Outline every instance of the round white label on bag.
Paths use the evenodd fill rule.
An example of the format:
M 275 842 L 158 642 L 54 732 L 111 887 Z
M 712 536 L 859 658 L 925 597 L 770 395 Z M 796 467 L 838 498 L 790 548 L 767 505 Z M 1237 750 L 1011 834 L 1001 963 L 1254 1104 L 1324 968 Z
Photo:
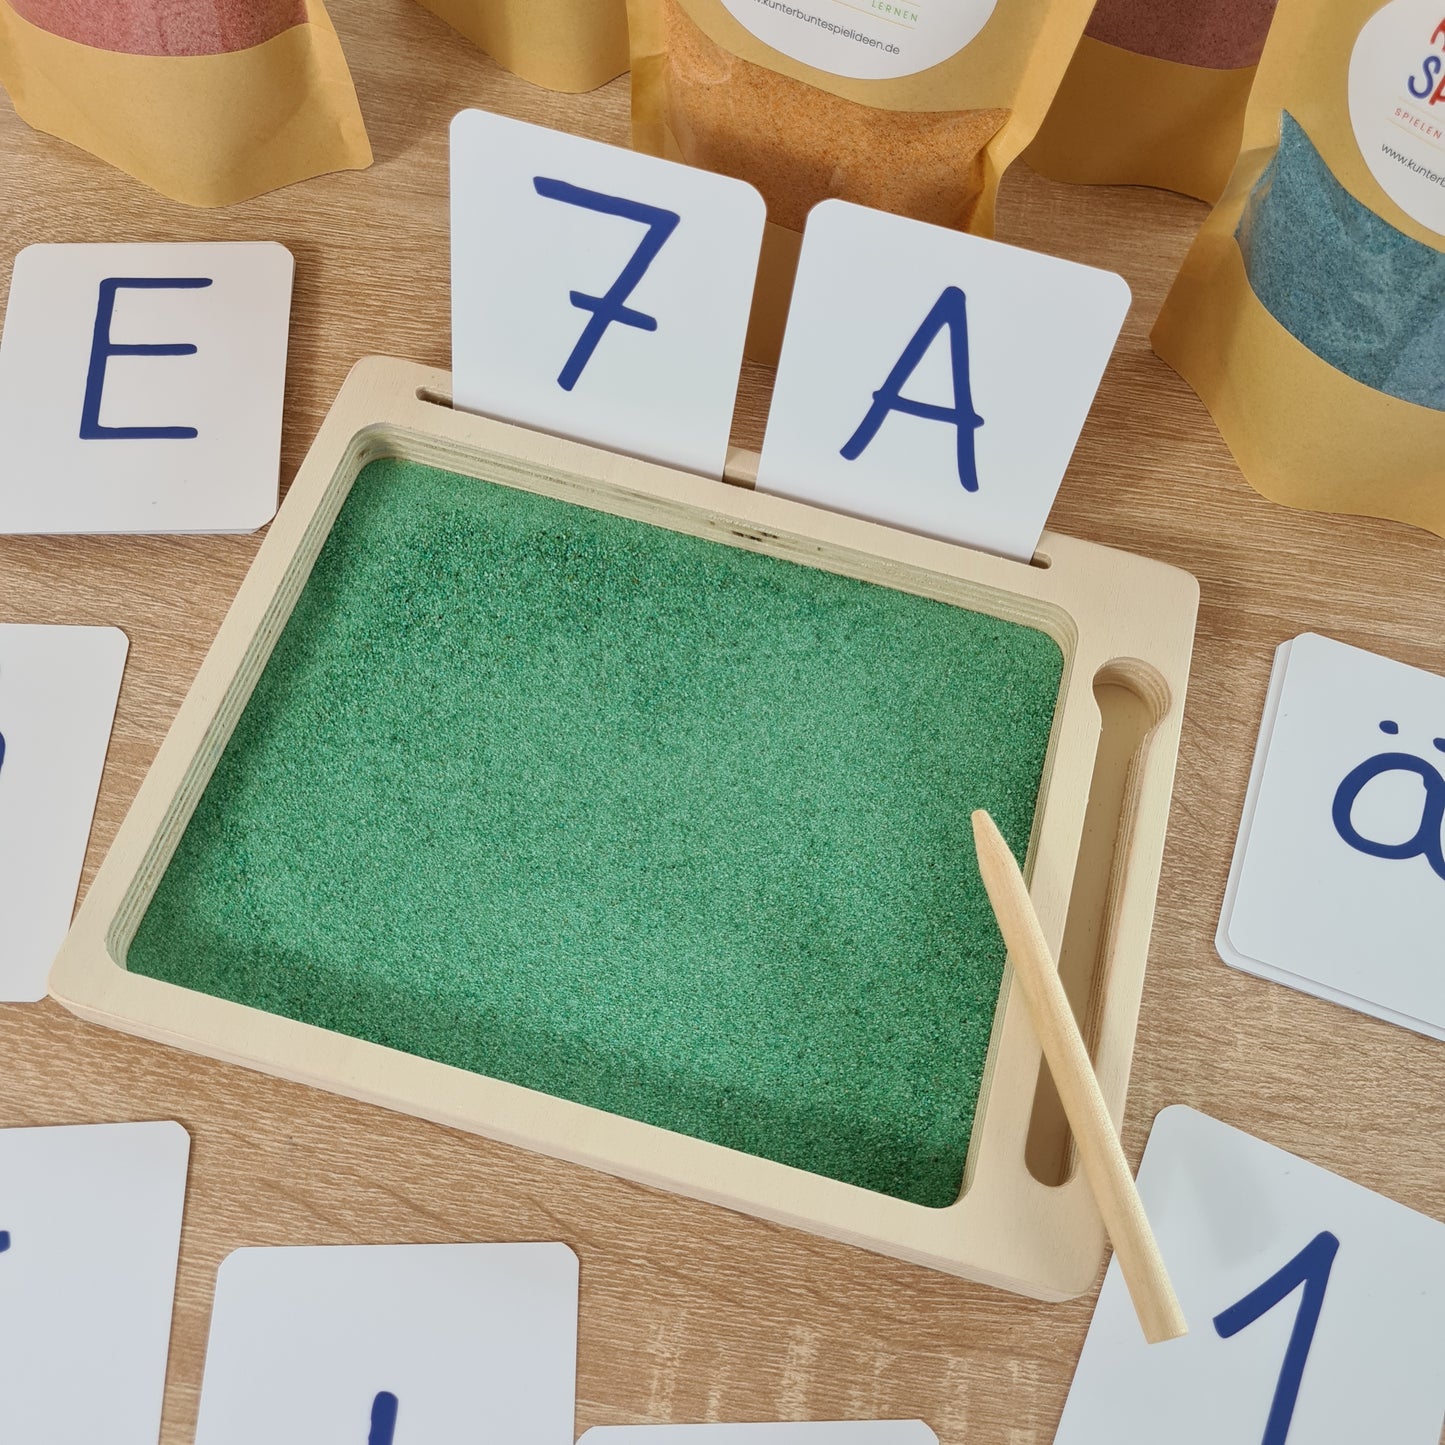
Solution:
M 947 60 L 975 38 L 995 10 L 996 0 L 800 0 L 722 0 L 727 10 L 755 37 L 796 61 L 844 77 L 862 79 L 890 79 L 914 74 Z
M 1445 0 L 1392 0 L 1367 21 L 1356 40 L 1349 69 L 1348 96 L 1351 123 L 1367 167 L 1389 197 L 1412 218 L 1432 230 L 1445 234 Z

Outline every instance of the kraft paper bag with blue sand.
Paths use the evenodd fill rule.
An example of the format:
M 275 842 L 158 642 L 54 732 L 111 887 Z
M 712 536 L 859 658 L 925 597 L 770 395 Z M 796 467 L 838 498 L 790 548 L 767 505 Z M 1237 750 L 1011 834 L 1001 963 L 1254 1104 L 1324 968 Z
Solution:
M 1295 507 L 1395 518 L 1445 535 L 1445 141 L 1445 13 L 1437 0 L 1339 0 L 1325 8 L 1306 0 L 1281 0 L 1257 74 L 1238 161 L 1225 193 L 1195 240 L 1152 333 L 1153 348 L 1200 394 L 1250 484 L 1270 499 Z
M 0 80 L 21 118 L 34 127 L 89 151 L 176 201 L 206 207 L 231 204 L 326 172 L 369 167 L 372 155 L 345 57 L 322 0 L 107 0 L 104 5 L 77 4 L 72 0 L 0 0 Z

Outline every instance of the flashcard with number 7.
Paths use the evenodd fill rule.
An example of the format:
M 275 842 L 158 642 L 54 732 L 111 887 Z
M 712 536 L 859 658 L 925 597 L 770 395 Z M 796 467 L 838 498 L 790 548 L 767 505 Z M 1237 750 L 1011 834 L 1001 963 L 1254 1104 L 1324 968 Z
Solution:
M 1187 1337 L 1151 1346 L 1141 1336 L 1116 1260 L 1110 1264 L 1054 1445 L 1427 1445 L 1439 1445 L 1445 1414 L 1445 1225 L 1191 1109 L 1173 1106 L 1157 1116 L 1138 1176 L 1140 1192 L 1191 1330 Z
M 722 476 L 765 217 L 763 197 L 741 181 L 477 110 L 458 113 L 451 127 L 452 334 L 454 403 L 457 407 L 709 476 Z

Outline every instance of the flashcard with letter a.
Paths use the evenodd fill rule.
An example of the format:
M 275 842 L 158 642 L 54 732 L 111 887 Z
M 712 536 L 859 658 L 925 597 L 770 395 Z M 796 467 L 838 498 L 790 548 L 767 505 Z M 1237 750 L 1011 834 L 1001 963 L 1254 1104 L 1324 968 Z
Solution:
M 741 181 L 477 110 L 458 113 L 451 131 L 452 321 L 454 403 L 460 408 L 710 476 L 722 476 L 765 217 L 761 195 Z
M 1445 1040 L 1445 735 L 1445 678 L 1314 634 L 1305 634 L 1279 647 L 1217 938 L 1220 955 L 1231 965 Z
M 159 1437 L 189 1149 L 187 1132 L 174 1121 L 0 1129 L 0 1441 L 21 1445 L 153 1445 Z
M 808 218 L 757 478 L 758 489 L 1027 561 L 1032 556 L 1127 312 L 1131 293 L 1122 278 L 1112 273 L 836 200 L 817 205 Z
M 112 627 L 0 624 L 0 1002 L 26 1002 L 44 998 L 49 968 L 68 930 L 84 861 L 128 648 L 126 635 Z
M 252 531 L 269 521 L 277 509 L 282 413 L 294 262 L 290 252 L 275 242 L 31 245 L 16 256 L 0 352 L 0 436 L 5 437 L 6 463 L 0 474 L 0 533 L 215 533 Z
M 1196 1111 L 1176 1106 L 1158 1114 L 1138 1175 L 1139 1190 L 1190 1329 L 1183 1339 L 1146 1345 L 1116 1261 L 1111 1260 L 1054 1445 L 1439 1445 L 1445 1417 L 1445 1225 Z
M 528 1243 L 249 1248 L 232 1252 L 219 1271 L 195 1445 L 351 1445 L 406 1445 L 410 1442 L 494 1441 L 512 1445 L 573 1445 L 579 1262 L 564 1244 Z

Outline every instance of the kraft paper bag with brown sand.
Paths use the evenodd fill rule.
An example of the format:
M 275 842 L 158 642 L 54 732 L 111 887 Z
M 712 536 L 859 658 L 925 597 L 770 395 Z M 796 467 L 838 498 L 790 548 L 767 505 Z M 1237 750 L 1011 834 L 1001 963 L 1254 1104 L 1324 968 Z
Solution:
M 1445 12 L 1439 0 L 1281 0 L 1246 112 L 1241 153 L 1224 195 L 1197 236 L 1152 333 L 1153 348 L 1199 392 L 1250 484 L 1273 501 L 1315 510 L 1375 515 L 1417 524 L 1445 537 L 1445 88 Z
M 1274 0 L 1099 0 L 1047 117 L 1023 159 L 1035 170 L 1054 179 L 1084 184 L 1131 184 L 1155 186 L 1213 202 L 1220 197 L 1238 154 L 1245 110 L 1258 61 L 1276 5 Z
M 372 156 L 346 60 L 321 0 L 0 0 L 0 79 L 20 116 L 31 126 L 82 147 L 177 201 L 198 206 L 227 205 L 325 172 L 368 167 Z
M 628 70 L 629 62 L 626 0 L 419 0 L 422 4 L 503 66 L 532 83 L 557 91 L 577 93 L 594 89 Z
M 835 197 L 986 236 L 992 233 L 998 183 L 1041 122 L 1089 15 L 1089 0 L 822 0 L 629 0 L 632 49 L 633 140 L 637 149 L 729 174 L 759 188 L 769 215 L 746 352 L 757 361 L 776 362 L 805 220 L 813 205 Z

